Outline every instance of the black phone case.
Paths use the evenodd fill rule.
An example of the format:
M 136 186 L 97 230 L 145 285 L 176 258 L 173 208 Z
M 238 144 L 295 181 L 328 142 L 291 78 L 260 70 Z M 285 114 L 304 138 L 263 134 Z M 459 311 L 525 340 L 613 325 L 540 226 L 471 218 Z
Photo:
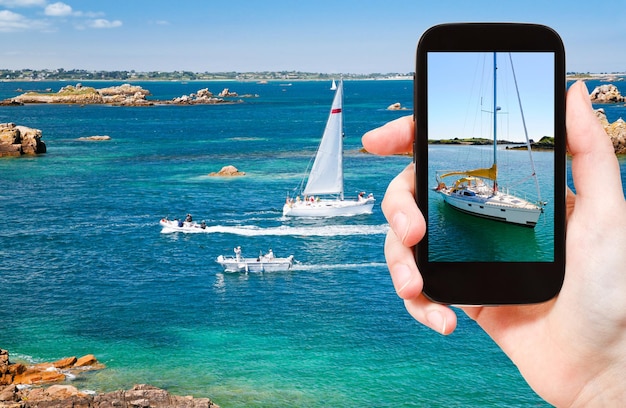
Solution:
M 552 262 L 519 262 L 463 261 L 463 248 L 458 248 L 458 259 L 444 262 L 429 260 L 428 248 L 429 242 L 428 232 L 415 249 L 416 260 L 424 281 L 424 294 L 430 299 L 439 303 L 462 305 L 495 305 L 539 303 L 553 298 L 561 288 L 565 271 L 565 198 L 566 194 L 565 177 L 566 170 L 565 139 L 565 52 L 561 39 L 555 31 L 543 25 L 514 23 L 455 23 L 435 26 L 426 31 L 420 39 L 417 50 L 414 88 L 416 132 L 415 136 L 414 157 L 416 168 L 416 202 L 428 221 L 428 195 L 434 181 L 428 179 L 428 83 L 427 54 L 433 52 L 544 52 L 554 53 L 554 202 L 549 204 L 554 206 L 554 253 Z

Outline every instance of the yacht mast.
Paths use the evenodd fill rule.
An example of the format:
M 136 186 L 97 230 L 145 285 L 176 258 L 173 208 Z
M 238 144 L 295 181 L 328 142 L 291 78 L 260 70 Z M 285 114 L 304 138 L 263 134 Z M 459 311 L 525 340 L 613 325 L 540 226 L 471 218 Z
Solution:
M 497 64 L 496 51 L 493 54 L 493 140 L 493 165 L 497 167 L 497 111 L 498 110 L 497 103 Z M 497 190 L 497 175 L 494 179 L 494 194 Z

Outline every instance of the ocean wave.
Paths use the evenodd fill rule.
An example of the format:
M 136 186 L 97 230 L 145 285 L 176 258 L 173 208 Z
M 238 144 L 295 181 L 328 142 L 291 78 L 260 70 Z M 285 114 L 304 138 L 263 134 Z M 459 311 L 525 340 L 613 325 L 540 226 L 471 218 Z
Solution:
M 283 226 L 263 228 L 262 227 L 245 225 L 243 226 L 225 226 L 221 225 L 213 226 L 208 226 L 204 229 L 200 228 L 193 228 L 181 229 L 164 227 L 161 232 L 165 234 L 179 232 L 186 233 L 227 234 L 246 236 L 338 236 L 365 235 L 383 235 L 387 233 L 390 228 L 386 223 L 381 225 L 337 225 L 315 226 Z

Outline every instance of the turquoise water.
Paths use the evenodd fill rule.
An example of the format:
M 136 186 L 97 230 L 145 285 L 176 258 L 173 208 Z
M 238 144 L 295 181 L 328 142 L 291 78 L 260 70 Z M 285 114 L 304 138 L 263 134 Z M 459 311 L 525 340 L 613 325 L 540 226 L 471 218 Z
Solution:
M 430 259 L 448 262 L 473 261 L 535 262 L 550 261 L 554 260 L 554 181 L 553 177 L 554 161 L 554 152 L 543 151 L 533 152 L 533 160 L 539 187 L 539 193 L 534 182 L 528 151 L 498 148 L 498 183 L 501 190 L 533 202 L 547 202 L 535 228 L 527 228 L 464 214 L 444 203 L 442 196 L 434 190 L 429 191 L 429 211 L 430 215 L 429 240 Z M 436 186 L 436 173 L 445 169 L 452 170 L 455 165 L 461 169 L 482 168 L 490 168 L 493 152 L 492 146 L 450 145 L 431 145 L 429 149 L 429 177 L 432 187 Z M 455 176 L 445 180 L 449 185 L 455 181 Z
M 141 83 L 158 98 L 170 98 L 208 87 L 215 93 L 226 87 L 237 92 L 260 95 L 237 105 L 133 108 L 97 106 L 48 106 L 0 107 L 0 120 L 42 129 L 49 153 L 42 156 L 0 160 L 0 248 L 2 259 L 0 266 L 0 347 L 10 350 L 12 358 L 39 361 L 92 353 L 108 367 L 73 381 L 78 388 L 107 391 L 146 382 L 180 394 L 209 397 L 223 407 L 362 406 L 540 406 L 544 404 L 525 383 L 511 362 L 474 323 L 461 313 L 458 330 L 446 338 L 420 326 L 405 311 L 401 300 L 395 295 L 385 264 L 382 248 L 387 227 L 379 205 L 389 181 L 411 161 L 406 157 L 378 157 L 359 153 L 361 134 L 405 113 L 384 110 L 392 102 L 412 107 L 412 84 L 407 81 L 350 81 L 345 84 L 346 195 L 372 191 L 378 200 L 373 215 L 333 220 L 283 220 L 280 212 L 287 192 L 297 186 L 318 144 L 332 98 L 328 82 L 266 83 Z M 220 254 L 229 255 L 237 244 L 250 256 L 271 247 L 278 256 L 293 254 L 300 263 L 290 272 L 269 274 L 224 274 L 214 260 Z M 189 212 L 212 227 L 204 234 L 162 234 L 158 222 L 162 216 L 179 217 Z M 66 83 L 0 83 L 0 99 L 17 94 L 16 89 L 58 89 Z M 206 176 L 231 163 L 247 176 L 224 180 Z M 111 135 L 109 142 L 83 142 L 76 138 L 94 135 Z

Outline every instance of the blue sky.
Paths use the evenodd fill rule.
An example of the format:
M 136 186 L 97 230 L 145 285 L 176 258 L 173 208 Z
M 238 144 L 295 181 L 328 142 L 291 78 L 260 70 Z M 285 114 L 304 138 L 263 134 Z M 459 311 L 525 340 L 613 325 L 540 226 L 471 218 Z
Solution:
M 429 104 L 429 139 L 468 138 L 472 137 L 491 138 L 493 126 L 493 53 L 430 53 L 428 58 Z M 525 141 L 524 126 L 521 117 L 515 86 L 516 79 L 529 138 L 538 141 L 544 136 L 554 136 L 554 99 L 551 91 L 554 87 L 554 57 L 552 53 L 512 53 L 510 59 L 507 53 L 498 53 L 497 69 L 498 81 L 497 105 L 502 109 L 498 112 L 498 139 L 519 142 Z M 515 80 L 512 73 L 511 60 L 515 70 Z
M 303 1 L 269 0 L 195 0 L 185 1 L 145 0 L 107 1 L 85 0 L 0 0 L 0 68 L 11 69 L 65 69 L 163 71 L 186 70 L 197 72 L 287 70 L 335 73 L 413 72 L 415 48 L 421 33 L 434 24 L 459 21 L 517 21 L 541 23 L 553 27 L 563 38 L 567 53 L 568 71 L 599 72 L 626 71 L 626 0 L 605 0 L 601 2 L 555 0 L 498 1 L 484 0 L 403 0 L 368 2 L 364 0 Z

